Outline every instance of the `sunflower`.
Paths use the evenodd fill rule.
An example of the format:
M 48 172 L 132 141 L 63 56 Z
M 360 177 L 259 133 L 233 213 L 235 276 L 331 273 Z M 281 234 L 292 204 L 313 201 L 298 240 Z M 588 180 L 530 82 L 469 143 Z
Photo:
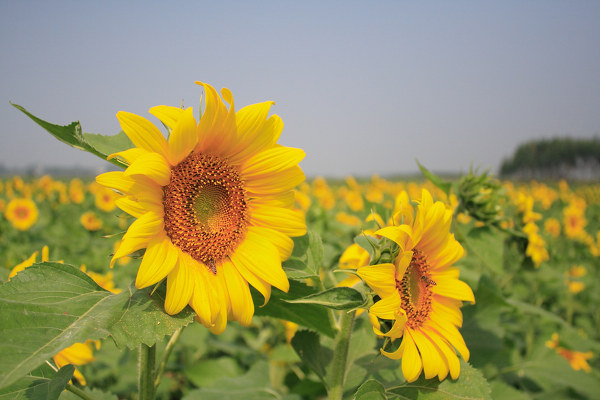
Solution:
M 56 354 L 53 359 L 58 369 L 59 369 L 68 364 L 71 364 L 77 366 L 88 364 L 96 360 L 93 354 L 94 345 L 98 350 L 100 347 L 100 342 L 98 341 L 87 340 L 85 343 L 75 343 Z M 81 385 L 86 385 L 86 379 L 76 367 L 73 376 L 78 380 Z
M 82 214 L 80 218 L 80 222 L 85 229 L 89 231 L 96 231 L 102 228 L 103 224 L 102 220 L 92 211 L 88 211 Z
M 392 240 L 397 246 L 393 262 L 361 267 L 356 272 L 381 298 L 368 310 L 375 334 L 395 340 L 402 338 L 401 344 L 393 351 L 381 350 L 382 354 L 392 359 L 402 359 L 401 369 L 407 382 L 414 382 L 424 370 L 426 380 L 438 376 L 441 381 L 449 374 L 455 380 L 460 374 L 460 365 L 455 349 L 459 352 L 463 359 L 468 360 L 470 352 L 457 328 L 462 325 L 462 314 L 460 310 L 463 301 L 475 302 L 471 288 L 459 279 L 459 270 L 450 266 L 462 257 L 464 250 L 449 231 L 453 213 L 441 202 L 434 202 L 429 192 L 424 189 L 415 214 L 405 192 L 398 196 L 394 218 L 397 224 L 380 229 L 374 234 Z
M 8 221 L 10 221 L 15 228 L 22 231 L 26 231 L 37 222 L 39 213 L 36 205 L 34 201 L 28 198 L 14 198 L 6 205 L 5 216 Z
M 108 172 L 97 177 L 97 182 L 123 193 L 116 201 L 117 206 L 137 219 L 130 225 L 110 263 L 141 248 L 146 248 L 135 282 L 137 288 L 144 288 L 166 279 L 165 312 L 176 315 L 188 304 L 195 310 L 198 320 L 215 333 L 222 333 L 229 318 L 248 326 L 255 311 L 248 284 L 256 288 L 268 302 L 272 286 L 288 292 L 289 283 L 280 263 L 289 257 L 293 248 L 291 237 L 305 235 L 306 227 L 302 212 L 294 209 L 294 188 L 306 179 L 298 164 L 306 156 L 301 149 L 286 147 L 276 144 L 284 125 L 277 115 L 267 118 L 272 101 L 247 106 L 236 112 L 231 92 L 227 88 L 221 91 L 228 108 L 213 87 L 197 81 L 205 90 L 205 111 L 197 123 L 192 110 L 166 106 L 153 107 L 149 111 L 169 129 L 169 140 L 149 121 L 137 115 L 122 111 L 116 114 L 123 130 L 136 147 L 108 156 L 122 158 L 130 166 L 123 172 Z

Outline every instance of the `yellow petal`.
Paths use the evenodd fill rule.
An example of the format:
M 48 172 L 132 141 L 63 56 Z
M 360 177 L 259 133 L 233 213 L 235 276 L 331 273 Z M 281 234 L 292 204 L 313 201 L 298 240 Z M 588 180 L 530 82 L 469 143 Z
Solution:
M 171 272 L 178 260 L 178 251 L 171 243 L 165 234 L 160 236 L 150 241 L 142 260 L 136 277 L 135 286 L 139 289 L 149 286 L 158 282 L 163 279 Z
M 117 259 L 122 257 L 147 246 L 151 239 L 163 231 L 163 221 L 162 217 L 152 212 L 148 212 L 132 223 L 123 238 L 119 247 L 113 256 L 111 262 L 111 267 L 113 266 Z
M 393 241 L 400 246 L 401 249 L 405 250 L 409 250 L 411 249 L 406 249 L 407 239 L 411 237 L 412 233 L 412 229 L 406 225 L 401 225 L 399 226 L 391 226 L 385 227 L 376 231 L 375 234 L 381 236 L 385 237 Z
M 140 156 L 125 170 L 124 175 L 126 177 L 132 177 L 140 175 L 147 177 L 161 186 L 165 186 L 169 183 L 171 175 L 171 169 L 164 157 L 156 153 L 147 153 Z
M 233 164 L 241 163 L 245 160 L 253 155 L 271 147 L 276 144 L 283 128 L 283 123 L 280 117 L 274 115 L 267 119 L 266 117 L 273 102 L 269 101 L 244 107 L 236 113 L 236 117 L 239 143 L 234 154 L 231 155 L 230 159 Z
M 125 177 L 123 171 L 112 171 L 101 174 L 96 177 L 96 182 L 102 185 L 116 190 L 122 193 L 130 193 L 132 187 L 134 186 L 135 182 L 132 178 Z
M 251 226 L 247 229 L 254 232 L 258 235 L 263 237 L 270 241 L 277 249 L 279 253 L 281 262 L 289 258 L 293 250 L 294 244 L 293 240 L 288 236 L 278 231 L 269 228 L 256 226 Z
M 169 137 L 170 163 L 173 165 L 177 165 L 191 153 L 198 141 L 197 132 L 197 125 L 194 117 L 192 108 L 191 107 L 180 114 L 180 118 L 174 127 Z
M 426 324 L 430 325 L 437 334 L 449 342 L 460 354 L 462 358 L 466 361 L 470 358 L 470 353 L 462 336 L 458 330 L 455 326 L 443 321 L 438 322 L 433 320 L 429 320 Z
M 423 368 L 423 364 L 415 343 L 411 335 L 411 331 L 406 329 L 403 339 L 404 351 L 402 355 L 402 364 L 401 366 L 404 377 L 409 383 L 417 380 Z
M 13 277 L 19 272 L 32 265 L 36 262 L 36 260 L 38 253 L 36 250 L 30 257 L 13 268 L 10 273 L 8 277 L 9 279 Z
M 365 266 L 358 268 L 357 273 L 367 284 L 372 289 L 382 298 L 390 296 L 396 291 L 397 293 L 395 281 L 395 273 L 396 269 L 394 265 L 390 263 L 382 264 L 369 266 Z
M 286 192 L 293 189 L 305 180 L 304 171 L 297 165 L 276 173 L 265 175 L 249 176 L 246 182 L 245 187 L 248 192 L 260 195 L 271 195 Z
M 459 300 L 468 301 L 472 303 L 475 303 L 474 295 L 471 288 L 464 282 L 457 279 L 446 278 L 444 277 L 436 278 L 436 285 L 432 287 L 433 293 L 448 297 Z
M 165 310 L 168 314 L 173 315 L 179 313 L 189 303 L 194 291 L 194 280 L 190 275 L 192 274 L 192 270 L 185 258 L 180 258 L 167 277 L 167 291 L 165 301 Z
M 282 171 L 297 165 L 305 156 L 305 152 L 301 149 L 287 147 L 281 146 L 277 146 L 261 152 L 248 159 L 241 167 L 242 174 L 246 177 L 267 175 Z
M 230 258 L 233 264 L 242 277 L 251 285 L 260 292 L 263 296 L 265 300 L 262 306 L 266 305 L 270 298 L 271 292 L 271 285 L 255 275 L 244 263 L 244 259 L 240 259 L 233 253 Z
M 200 268 L 191 274 L 191 278 L 194 282 L 194 290 L 191 297 L 190 304 L 196 313 L 201 323 L 206 327 L 210 327 L 216 317 L 217 309 L 217 305 L 214 301 L 215 294 L 214 289 L 208 282 L 206 274 L 199 270 L 202 268 L 207 268 L 202 264 L 198 263 L 193 265 L 198 268 Z M 186 254 L 182 257 L 189 263 L 194 263 L 195 261 Z
M 252 319 L 254 312 L 254 306 L 247 281 L 242 277 L 238 271 L 230 261 L 225 261 L 222 265 L 221 271 L 228 286 L 228 290 L 233 318 L 241 324 L 245 326 L 249 325 Z
M 127 164 L 131 164 L 140 156 L 147 153 L 147 150 L 135 147 L 130 149 L 123 151 L 111 154 L 106 158 L 109 160 L 115 158 L 120 158 L 126 162 Z
M 162 123 L 171 129 L 174 129 L 184 110 L 183 108 L 163 105 L 158 105 L 160 106 L 155 106 L 149 109 L 149 113 L 153 115 L 159 119 Z
M 399 293 L 395 290 L 390 296 L 382 298 L 373 305 L 368 311 L 373 314 L 382 319 L 394 320 L 398 314 L 399 310 L 401 310 L 401 299 Z
M 423 367 L 426 379 L 430 379 L 438 375 L 441 365 L 443 362 L 439 353 L 431 341 L 420 332 L 417 328 L 416 330 L 411 330 L 411 335 L 414 340 L 422 359 Z
M 292 237 L 306 235 L 306 226 L 304 216 L 300 211 L 285 209 L 286 208 L 262 206 L 263 207 L 251 207 L 250 214 L 250 221 L 251 225 L 259 226 L 275 230 Z
M 268 240 L 252 230 L 248 230 L 245 239 L 231 256 L 231 258 L 236 266 L 241 263 L 255 275 L 261 279 L 285 292 L 289 291 L 289 282 L 285 273 L 282 268 L 281 263 L 277 249 Z
M 168 145 L 166 140 L 163 135 L 154 124 L 142 117 L 128 112 L 118 111 L 117 116 L 123 130 L 136 147 L 144 149 L 150 152 L 154 152 L 159 154 L 166 158 L 168 155 Z

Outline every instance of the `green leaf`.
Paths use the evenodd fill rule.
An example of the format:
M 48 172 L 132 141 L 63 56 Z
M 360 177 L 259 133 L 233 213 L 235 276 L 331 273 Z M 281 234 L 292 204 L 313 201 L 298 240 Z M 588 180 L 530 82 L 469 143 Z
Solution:
M 112 393 L 110 393 L 94 388 L 85 387 L 81 390 L 90 398 L 94 400 L 119 400 L 118 396 Z M 71 392 L 63 391 L 60 396 L 58 400 L 81 400 L 81 397 Z
M 317 233 L 308 231 L 308 235 L 309 241 L 309 245 L 307 255 L 307 266 L 309 270 L 317 276 L 318 276 L 320 270 L 323 266 L 324 253 L 324 249 L 323 244 L 321 238 Z
M 141 342 L 151 347 L 165 336 L 172 334 L 176 330 L 193 322 L 195 314 L 189 306 L 178 314 L 171 316 L 164 311 L 165 289 L 163 285 L 150 296 L 148 290 L 137 290 L 132 284 L 127 290 L 118 294 L 125 307 L 123 310 L 116 310 L 120 315 L 118 321 L 109 327 L 110 335 L 119 347 L 127 347 L 135 350 Z
M 327 365 L 331 362 L 333 354 L 331 350 L 320 345 L 320 339 L 318 334 L 314 332 L 303 330 L 297 332 L 292 339 L 291 344 L 302 360 L 304 364 L 313 370 L 320 377 L 324 384 L 326 383 L 326 371 Z
M 40 263 L 32 266 L 20 272 L 8 282 L 0 285 L 0 335 L 0 387 L 8 386 L 62 350 L 77 342 L 83 343 L 87 340 L 100 340 L 110 335 L 119 346 L 135 347 L 141 342 L 150 345 L 179 327 L 190 323 L 193 319 L 193 314 L 188 308 L 173 318 L 163 312 L 163 298 L 156 294 L 151 298 L 145 290 L 139 291 L 131 288 L 118 294 L 113 294 L 101 288 L 85 273 L 70 265 L 55 263 Z
M 416 162 L 425 178 L 427 179 L 437 187 L 443 191 L 448 197 L 453 183 L 445 181 L 441 178 L 427 169 L 416 160 Z
M 289 279 L 301 280 L 308 279 L 318 278 L 319 276 L 313 272 L 308 269 L 306 263 L 302 260 L 295 257 L 291 257 L 282 263 L 282 266 L 285 272 Z
M 28 376 L 20 379 L 11 385 L 5 388 L 0 390 L 0 400 L 17 400 L 21 399 L 36 400 L 57 400 L 67 384 L 72 377 L 75 369 L 74 366 L 69 364 L 60 369 L 52 378 L 37 376 Z
M 355 309 L 364 305 L 366 301 L 361 292 L 349 287 L 336 287 L 317 293 L 311 294 L 307 296 L 300 298 L 286 301 L 290 303 L 300 304 L 312 304 L 319 305 L 338 310 L 350 310 Z
M 455 381 L 448 378 L 441 382 L 435 378 L 427 380 L 422 375 L 417 381 L 392 388 L 388 388 L 388 392 L 399 395 L 404 399 L 435 400 L 445 400 L 458 399 L 462 400 L 473 399 L 491 399 L 491 391 L 488 383 L 480 372 L 472 367 L 461 359 L 461 369 L 459 378 Z
M 520 391 L 509 385 L 499 380 L 496 380 L 489 383 L 492 391 L 492 398 L 495 400 L 529 400 L 532 398 L 526 394 L 522 391 Z
M 255 309 L 255 316 L 268 316 L 293 322 L 326 335 L 330 337 L 334 337 L 335 332 L 329 323 L 328 311 L 326 308 L 312 304 L 292 304 L 287 301 L 292 300 L 314 293 L 314 289 L 298 281 L 291 280 L 289 292 L 285 293 L 275 289 L 272 293 L 270 301 L 263 307 L 257 306 Z M 263 304 L 264 300 L 261 294 L 253 288 L 250 288 L 255 306 Z
M 196 387 L 213 387 L 220 380 L 225 377 L 234 377 L 239 375 L 243 372 L 233 357 L 221 357 L 216 359 L 201 360 L 191 367 L 184 370 L 185 375 Z
M 482 263 L 485 266 L 495 273 L 500 274 L 504 274 L 503 263 L 503 246 L 505 235 L 495 228 L 484 226 L 485 227 L 474 228 L 469 231 L 465 239 L 465 244 L 468 250 L 467 254 L 473 253 Z
M 21 111 L 43 128 L 59 140 L 75 148 L 89 152 L 105 160 L 110 154 L 134 147 L 132 143 L 122 131 L 119 135 L 109 136 L 95 134 L 83 133 L 81 124 L 77 121 L 65 126 L 53 124 L 43 120 L 35 116 L 19 105 L 11 103 L 16 108 Z M 109 162 L 121 167 L 129 166 L 121 160 L 113 159 Z
M 183 400 L 217 399 L 222 400 L 235 400 L 239 399 L 250 400 L 275 399 L 281 398 L 281 395 L 272 388 L 269 381 L 269 365 L 264 361 L 259 361 L 254 364 L 246 374 L 234 377 L 223 378 L 215 382 L 214 386 L 209 388 L 202 388 L 191 391 L 184 396 Z
M 385 393 L 385 389 L 383 385 L 378 381 L 374 379 L 369 379 L 359 387 L 355 394 L 353 398 L 355 400 L 387 400 L 387 397 Z
M 514 298 L 510 298 L 506 300 L 508 304 L 514 307 L 519 311 L 526 314 L 536 315 L 541 317 L 545 319 L 559 324 L 567 328 L 570 328 L 569 324 L 556 314 L 548 311 L 542 308 L 535 305 L 523 302 Z
M 544 340 L 540 340 L 534 348 L 531 357 L 518 364 L 517 376 L 533 380 L 541 388 L 548 392 L 558 391 L 562 388 L 567 387 L 588 398 L 596 398 L 600 392 L 600 380 L 595 376 L 582 370 L 577 371 L 572 368 L 567 360 L 545 345 Z

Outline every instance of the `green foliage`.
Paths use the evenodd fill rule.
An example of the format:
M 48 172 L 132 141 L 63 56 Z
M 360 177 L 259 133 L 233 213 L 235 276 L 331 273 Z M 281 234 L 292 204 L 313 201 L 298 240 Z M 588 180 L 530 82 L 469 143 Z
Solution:
M 29 112 L 21 106 L 10 103 L 16 108 L 21 111 L 39 125 L 59 140 L 75 148 L 89 152 L 101 158 L 106 160 L 108 155 L 134 147 L 128 137 L 122 132 L 113 136 L 109 136 L 97 134 L 84 133 L 80 123 L 76 121 L 64 126 L 50 123 L 39 118 Z M 128 167 L 123 161 L 117 159 L 113 159 L 109 162 L 121 167 Z
M 75 368 L 71 365 L 66 365 L 51 377 L 30 375 L 22 378 L 7 387 L 0 389 L 0 400 L 19 400 L 23 399 L 34 400 L 54 400 L 58 399 L 61 393 L 73 375 Z

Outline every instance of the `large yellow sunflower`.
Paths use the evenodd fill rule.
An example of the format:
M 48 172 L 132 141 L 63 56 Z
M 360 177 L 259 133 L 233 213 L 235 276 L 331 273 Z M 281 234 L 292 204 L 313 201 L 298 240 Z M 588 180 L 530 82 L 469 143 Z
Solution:
M 205 83 L 195 82 L 205 88 L 205 111 L 197 123 L 192 110 L 166 106 L 153 107 L 148 111 L 169 128 L 168 141 L 154 124 L 144 118 L 127 112 L 116 113 L 122 128 L 136 147 L 110 156 L 122 158 L 130 166 L 123 172 L 108 172 L 97 177 L 97 182 L 124 194 L 116 200 L 117 206 L 137 219 L 130 225 L 110 263 L 141 248 L 146 248 L 136 279 L 136 287 L 143 288 L 167 278 L 165 309 L 168 314 L 178 314 L 188 303 L 195 311 L 199 321 L 216 333 L 224 331 L 228 317 L 248 326 L 255 310 L 247 283 L 255 287 L 265 297 L 265 303 L 270 299 L 271 285 L 287 292 L 289 283 L 280 263 L 290 256 L 293 246 L 291 237 L 306 234 L 306 227 L 303 214 L 294 210 L 294 188 L 306 178 L 298 165 L 305 155 L 303 150 L 281 146 L 277 142 L 283 128 L 282 120 L 276 115 L 267 118 L 272 101 L 247 106 L 235 113 L 232 93 L 227 88 L 221 91 L 224 100 L 230 105 L 228 109 L 213 87 Z
M 390 239 L 398 245 L 398 252 L 393 262 L 361 267 L 356 272 L 381 298 L 368 310 L 375 334 L 388 337 L 392 340 L 402 338 L 401 345 L 392 352 L 381 350 L 384 355 L 393 359 L 402 359 L 401 369 L 407 382 L 415 381 L 424 370 L 426 380 L 438 376 L 441 381 L 449 374 L 455 380 L 460 374 L 460 365 L 455 349 L 459 352 L 463 359 L 468 360 L 469 351 L 458 329 L 462 324 L 462 314 L 460 310 L 463 301 L 474 302 L 474 295 L 469 286 L 458 279 L 460 270 L 450 267 L 463 256 L 463 248 L 449 232 L 453 212 L 446 208 L 442 202 L 434 202 L 429 192 L 424 189 L 415 214 L 405 192 L 399 196 L 396 203 L 395 225 L 385 227 L 375 232 L 376 235 Z M 388 325 L 389 329 L 383 329 L 382 325 Z

